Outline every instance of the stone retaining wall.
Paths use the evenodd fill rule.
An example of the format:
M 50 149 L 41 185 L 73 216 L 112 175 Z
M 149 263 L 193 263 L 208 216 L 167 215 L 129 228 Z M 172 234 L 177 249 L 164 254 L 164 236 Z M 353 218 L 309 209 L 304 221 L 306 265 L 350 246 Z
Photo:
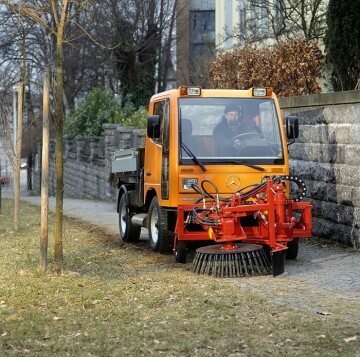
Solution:
M 313 235 L 337 241 L 360 248 L 360 235 L 359 231 L 360 219 L 360 91 L 351 91 L 350 92 L 332 93 L 318 95 L 288 98 L 281 100 L 280 104 L 284 115 L 297 114 L 299 118 L 300 128 L 299 140 L 289 147 L 292 172 L 304 178 L 307 184 L 309 196 L 313 203 Z
M 78 136 L 74 137 L 70 136 L 64 136 L 64 197 L 89 198 L 93 198 L 105 200 L 115 200 L 115 194 L 111 197 L 107 196 L 110 178 L 111 168 L 111 158 L 112 152 L 121 148 L 128 148 L 140 145 L 144 145 L 145 130 L 141 129 L 123 128 L 118 125 L 106 124 L 104 127 L 104 137 L 90 137 L 90 138 Z M 49 147 L 49 161 L 50 165 L 49 176 L 49 195 L 54 196 L 56 191 L 55 178 L 55 141 L 51 140 Z M 33 193 L 40 194 L 41 169 L 41 145 L 39 142 L 36 152 L 33 173 Z

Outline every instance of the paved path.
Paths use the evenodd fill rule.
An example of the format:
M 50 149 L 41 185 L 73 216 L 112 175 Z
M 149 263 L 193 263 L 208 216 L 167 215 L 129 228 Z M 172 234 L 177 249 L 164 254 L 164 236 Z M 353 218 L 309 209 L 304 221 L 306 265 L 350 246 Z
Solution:
M 93 200 L 64 198 L 64 215 L 71 217 L 78 218 L 100 226 L 105 228 L 112 233 L 118 233 L 118 216 L 116 210 L 116 203 Z M 21 200 L 31 204 L 40 206 L 40 196 L 36 196 L 30 195 L 25 189 L 21 189 Z M 8 188 L 3 189 L 3 197 L 12 198 L 14 193 Z M 49 209 L 53 211 L 55 207 L 55 197 L 49 197 Z M 23 183 L 21 186 L 26 187 Z
M 64 198 L 64 215 L 71 217 L 80 219 L 89 222 L 107 229 L 110 233 L 118 233 L 118 215 L 116 209 L 116 203 L 85 199 L 78 199 Z M 23 196 L 21 200 L 32 204 L 40 206 L 40 196 Z M 54 211 L 55 205 L 55 197 L 49 197 L 49 209 Z

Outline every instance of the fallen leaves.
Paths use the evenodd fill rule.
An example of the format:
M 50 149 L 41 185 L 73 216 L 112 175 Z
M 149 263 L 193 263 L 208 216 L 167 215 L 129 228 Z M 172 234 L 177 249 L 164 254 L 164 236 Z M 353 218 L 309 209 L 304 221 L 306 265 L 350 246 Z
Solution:
M 353 342 L 357 340 L 357 336 L 355 334 L 355 336 L 344 338 L 344 340 L 346 343 L 351 342 Z
M 326 316 L 331 315 L 331 313 L 326 311 L 317 311 L 317 315 L 318 314 Z

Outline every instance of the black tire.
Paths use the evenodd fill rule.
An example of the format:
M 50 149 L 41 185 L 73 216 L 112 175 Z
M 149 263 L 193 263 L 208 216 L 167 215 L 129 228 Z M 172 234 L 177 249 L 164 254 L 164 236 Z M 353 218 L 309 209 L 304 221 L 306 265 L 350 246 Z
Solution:
M 167 229 L 167 220 L 166 222 L 167 215 L 165 209 L 159 206 L 157 197 L 156 196 L 152 199 L 149 210 L 148 222 L 149 242 L 150 246 L 153 251 L 163 253 L 169 253 L 172 249 L 172 234 Z
M 131 221 L 131 217 L 129 212 L 129 208 L 127 204 L 127 194 L 124 192 L 120 198 L 119 205 L 119 227 L 120 237 L 123 242 L 135 242 L 139 240 L 141 231 L 141 227 L 133 225 Z
M 175 256 L 176 262 L 181 263 L 186 263 L 187 249 L 187 245 L 185 241 L 181 241 L 177 240 L 175 252 Z
M 287 260 L 291 260 L 296 259 L 298 255 L 299 245 L 299 240 L 300 239 L 296 238 L 294 239 L 287 244 L 288 248 L 286 252 L 286 258 Z

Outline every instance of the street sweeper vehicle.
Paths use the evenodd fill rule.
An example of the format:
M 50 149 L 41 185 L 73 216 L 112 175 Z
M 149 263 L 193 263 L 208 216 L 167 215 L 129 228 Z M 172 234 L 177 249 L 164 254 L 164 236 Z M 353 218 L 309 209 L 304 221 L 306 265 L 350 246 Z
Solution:
M 298 251 L 298 239 L 310 237 L 312 221 L 311 214 L 311 203 L 302 201 L 306 193 L 306 188 L 302 179 L 289 173 L 288 147 L 299 134 L 298 118 L 294 116 L 287 116 L 284 126 L 278 101 L 271 88 L 253 88 L 246 90 L 203 89 L 199 87 L 182 87 L 154 95 L 150 100 L 145 142 L 145 147 L 117 151 L 113 153 L 112 168 L 119 190 L 117 208 L 119 215 L 120 238 L 125 242 L 139 241 L 141 227 L 147 227 L 150 247 L 155 251 L 163 253 L 174 250 L 176 262 L 185 263 L 190 247 L 197 246 L 192 267 L 196 273 L 224 277 L 248 276 L 272 272 L 274 276 L 284 273 L 285 258 L 296 258 Z

